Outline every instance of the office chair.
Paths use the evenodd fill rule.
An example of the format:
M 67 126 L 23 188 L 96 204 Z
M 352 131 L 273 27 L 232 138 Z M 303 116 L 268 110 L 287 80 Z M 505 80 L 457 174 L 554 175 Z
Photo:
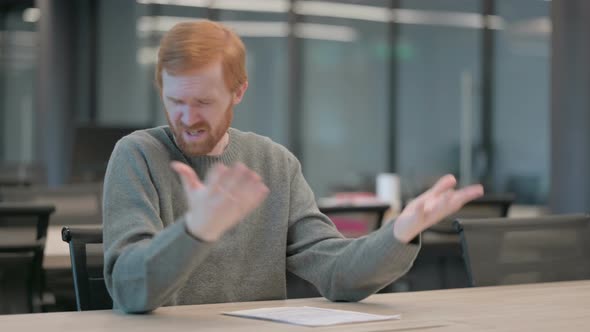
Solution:
M 21 203 L 0 203 L 0 314 L 42 312 L 42 297 L 44 286 L 43 270 L 42 266 L 49 219 L 55 208 L 49 205 L 45 205 Z
M 501 194 L 487 195 L 467 203 L 456 213 L 430 228 L 429 231 L 457 234 L 453 224 L 456 219 L 477 218 L 496 218 L 507 217 L 509 210 L 515 199 L 515 195 L 506 193 L 507 194 Z
M 381 204 L 377 205 L 367 205 L 361 206 L 357 205 L 343 206 L 318 206 L 319 210 L 330 218 L 340 232 L 346 237 L 353 238 L 368 234 L 379 229 L 382 225 L 382 220 L 386 212 L 391 206 L 387 204 Z
M 62 240 L 69 243 L 71 263 L 75 290 L 77 309 L 79 311 L 107 309 L 112 309 L 112 300 L 106 288 L 103 272 L 102 226 L 82 226 L 80 227 L 64 227 L 62 230 Z
M 485 286 L 590 279 L 590 245 L 587 240 L 590 236 L 590 215 L 559 215 L 530 218 L 458 219 L 454 225 L 460 234 L 464 258 L 471 286 Z
M 493 218 L 506 217 L 509 209 L 515 198 L 513 194 L 495 194 L 482 197 L 466 204 L 458 212 L 426 230 L 422 234 L 422 247 L 413 267 L 402 281 L 406 282 L 406 288 L 410 290 L 425 290 L 469 287 L 469 280 L 462 255 L 460 238 L 453 226 L 453 221 L 458 218 Z

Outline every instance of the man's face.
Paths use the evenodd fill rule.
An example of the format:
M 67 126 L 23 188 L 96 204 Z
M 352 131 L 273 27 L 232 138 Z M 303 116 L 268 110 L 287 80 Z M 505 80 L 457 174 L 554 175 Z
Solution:
M 225 135 L 231 123 L 233 116 L 233 108 L 241 99 L 243 93 L 230 93 L 224 81 L 221 62 L 217 61 L 201 69 L 191 71 L 178 75 L 171 76 L 164 70 L 162 74 L 162 97 L 168 122 L 172 130 L 178 145 L 185 154 L 189 156 L 206 155 L 212 151 Z

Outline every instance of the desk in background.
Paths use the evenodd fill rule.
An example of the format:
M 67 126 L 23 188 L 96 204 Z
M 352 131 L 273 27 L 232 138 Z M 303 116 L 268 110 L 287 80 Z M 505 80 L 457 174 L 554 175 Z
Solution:
M 125 315 L 108 310 L 102 311 L 15 315 L 0 316 L 0 326 L 7 331 L 21 330 L 28 331 L 61 332 L 76 329 L 90 329 L 96 332 L 123 332 L 178 331 L 308 331 L 419 331 L 423 330 L 436 332 L 459 331 L 587 331 L 590 326 L 590 281 L 571 282 L 444 290 L 409 293 L 385 294 L 374 295 L 360 303 L 333 303 L 320 298 L 277 301 L 236 303 L 167 307 L 159 309 L 148 315 Z M 402 314 L 402 320 L 346 325 L 323 328 L 309 328 L 264 321 L 225 316 L 221 312 L 267 307 L 300 306 L 311 306 L 367 312 L 377 314 Z

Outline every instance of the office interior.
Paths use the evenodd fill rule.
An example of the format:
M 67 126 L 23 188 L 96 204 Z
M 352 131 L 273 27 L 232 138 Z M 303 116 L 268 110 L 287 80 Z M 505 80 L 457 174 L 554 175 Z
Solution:
M 461 186 L 482 182 L 487 192 L 481 202 L 458 218 L 541 218 L 552 215 L 585 214 L 590 210 L 590 97 L 590 4 L 584 0 L 204 0 L 0 0 L 0 205 L 22 207 L 28 204 L 45 205 L 48 229 L 41 256 L 18 264 L 1 248 L 0 271 L 0 314 L 78 310 L 68 243 L 61 240 L 63 226 L 101 227 L 102 179 L 115 142 L 135 130 L 167 124 L 164 110 L 153 79 L 160 37 L 177 22 L 200 19 L 218 20 L 234 29 L 246 44 L 249 88 L 243 101 L 236 109 L 233 127 L 263 135 L 287 147 L 301 161 L 303 172 L 319 203 L 330 202 L 324 211 L 351 236 L 361 236 L 375 229 L 444 174 L 453 173 Z M 383 289 L 383 293 L 474 287 L 454 220 L 447 220 L 422 235 L 422 252 L 407 275 Z M 398 207 L 361 204 L 376 196 L 379 174 L 394 173 L 400 181 Z M 295 279 L 289 294 L 294 298 L 318 296 L 311 285 Z M 0 231 L 0 247 L 14 245 L 14 233 Z M 564 233 L 558 228 L 549 229 L 554 237 L 570 240 L 583 233 Z M 31 272 L 31 262 L 41 266 L 40 273 Z M 89 250 L 100 257 L 100 244 Z M 52 239 L 64 248 L 49 248 Z M 524 277 L 520 282 L 538 282 L 533 278 Z

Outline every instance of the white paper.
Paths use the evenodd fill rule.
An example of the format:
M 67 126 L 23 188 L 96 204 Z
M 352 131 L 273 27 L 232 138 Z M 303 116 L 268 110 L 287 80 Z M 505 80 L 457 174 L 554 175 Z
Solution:
M 304 306 L 302 307 L 285 307 L 265 308 L 228 312 L 222 314 L 233 316 L 258 319 L 267 320 L 305 326 L 325 326 L 341 324 L 400 319 L 400 315 L 377 315 L 359 312 L 330 309 Z

